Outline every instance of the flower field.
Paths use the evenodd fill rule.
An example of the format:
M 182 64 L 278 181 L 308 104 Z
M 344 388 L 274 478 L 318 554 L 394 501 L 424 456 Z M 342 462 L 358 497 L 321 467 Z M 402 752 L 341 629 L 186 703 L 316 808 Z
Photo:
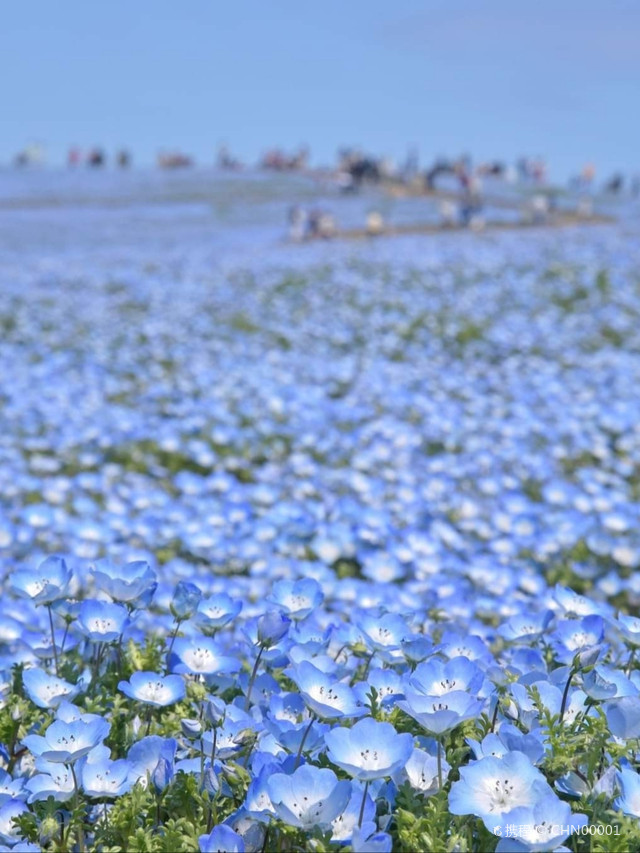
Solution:
M 220 207 L 220 231 L 210 233 L 202 210 L 185 206 L 178 222 L 141 207 L 122 216 L 71 206 L 1 212 L 11 238 L 0 252 L 0 558 L 2 569 L 0 747 L 0 850 L 27 851 L 479 851 L 640 851 L 640 358 L 640 250 L 632 222 L 617 226 L 304 246 L 279 245 L 265 220 Z

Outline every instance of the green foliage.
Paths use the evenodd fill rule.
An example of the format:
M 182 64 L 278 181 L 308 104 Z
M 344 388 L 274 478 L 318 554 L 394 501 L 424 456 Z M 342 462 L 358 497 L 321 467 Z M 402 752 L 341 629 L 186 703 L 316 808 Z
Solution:
M 398 844 L 397 850 L 407 853 L 414 851 L 431 851 L 431 853 L 469 853 L 473 850 L 493 851 L 498 839 L 485 832 L 487 837 L 482 838 L 483 847 L 472 846 L 478 839 L 478 833 L 473 832 L 473 820 L 454 816 L 449 813 L 446 793 L 443 791 L 425 800 L 403 786 L 399 793 L 396 815 L 396 827 L 395 834 Z

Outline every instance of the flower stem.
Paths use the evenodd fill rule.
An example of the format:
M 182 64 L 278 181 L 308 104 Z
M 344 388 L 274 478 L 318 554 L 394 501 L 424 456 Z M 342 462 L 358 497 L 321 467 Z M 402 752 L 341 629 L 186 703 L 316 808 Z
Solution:
M 339 657 L 347 646 L 349 644 L 345 643 L 340 648 L 337 653 L 334 657 L 334 661 L 336 661 L 337 662 Z
M 312 713 L 310 719 L 309 723 L 305 730 L 297 753 L 294 767 L 294 771 L 298 768 L 301 759 L 303 748 L 309 733 L 316 718 L 315 714 Z
M 630 677 L 632 670 L 636 652 L 636 647 L 633 647 L 628 661 L 626 671 L 627 677 Z
M 75 810 L 79 812 L 80 804 L 80 800 L 79 789 L 75 770 L 72 763 L 67 766 L 69 766 L 73 780 L 75 792 Z M 80 853 L 85 853 L 86 849 L 85 843 L 83 823 L 81 822 L 78 827 L 78 844 Z
M 359 670 L 357 668 L 350 682 L 349 681 L 349 686 L 353 686 L 357 681 L 365 681 L 367 677 L 372 658 L 375 654 L 375 649 L 371 654 L 367 656 L 366 660 L 362 674 L 359 674 Z
M 71 623 L 67 620 L 65 624 L 65 628 L 62 639 L 61 644 L 60 652 L 63 653 L 66 641 L 68 634 L 70 624 Z
M 120 633 L 119 636 L 116 649 L 117 666 L 119 678 L 122 679 L 123 677 L 123 655 L 122 651 L 123 645 L 123 633 Z
M 166 675 L 169 670 L 169 658 L 173 648 L 179 627 L 182 621 L 180 618 L 176 618 L 175 625 L 174 629 L 172 633 L 169 646 L 166 654 L 165 673 Z
M 500 698 L 498 694 L 496 694 L 496 703 L 492 718 L 490 731 L 492 734 L 495 730 L 496 723 L 500 705 Z
M 577 671 L 574 667 L 570 671 L 563 693 L 560 711 L 559 720 L 562 721 L 564 716 L 568 699 L 569 691 L 573 677 Z
M 362 678 L 363 682 L 367 678 L 371 663 L 373 658 L 375 654 L 375 650 L 373 650 L 367 660 Z
M 261 853 L 266 853 L 267 849 L 267 844 L 269 836 L 269 834 L 270 824 L 267 824 L 264 839 L 263 845 L 261 849 Z
M 365 783 L 361 805 L 359 814 L 358 827 L 361 828 L 363 820 L 366 800 L 369 784 L 369 779 Z
M 49 616 L 50 632 L 51 630 L 52 647 L 53 653 L 55 666 L 56 676 L 59 676 L 59 664 L 56 645 L 51 605 L 49 604 L 47 608 Z
M 443 781 L 442 776 L 442 742 L 439 737 L 437 740 L 437 770 L 438 774 L 439 792 L 442 788 Z
M 211 756 L 211 766 L 213 771 L 216 751 L 217 739 L 217 726 L 214 727 L 213 736 Z
M 151 723 L 152 707 L 150 704 L 148 707 L 146 718 L 146 724 L 147 722 L 145 736 L 148 736 L 150 731 Z
M 248 686 L 247 693 L 244 706 L 244 710 L 248 712 L 250 705 L 250 701 L 252 689 L 256 678 L 257 671 L 265 646 L 261 645 L 252 671 Z

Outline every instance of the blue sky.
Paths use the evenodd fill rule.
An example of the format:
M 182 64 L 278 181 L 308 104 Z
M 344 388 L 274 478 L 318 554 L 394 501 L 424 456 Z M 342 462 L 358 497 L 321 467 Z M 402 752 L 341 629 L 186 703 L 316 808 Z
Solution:
M 2 120 L 0 124 L 0 163 L 32 139 L 44 142 L 51 162 L 63 162 L 68 145 L 103 145 L 110 151 L 126 143 L 139 164 L 152 163 L 159 148 L 177 147 L 193 154 L 202 162 L 212 162 L 219 142 L 223 141 L 241 158 L 253 160 L 271 144 L 291 148 L 308 142 L 315 162 L 329 162 L 340 144 L 356 144 L 400 159 L 415 144 L 425 164 L 437 155 L 469 152 L 478 158 L 546 155 L 553 175 L 564 178 L 592 159 L 602 179 L 616 169 L 640 171 L 638 95 L 640 87 L 640 1 L 632 0 L 327 0 L 316 3 L 288 0 L 102 0 L 23 0 L 3 4 L 0 34 Z

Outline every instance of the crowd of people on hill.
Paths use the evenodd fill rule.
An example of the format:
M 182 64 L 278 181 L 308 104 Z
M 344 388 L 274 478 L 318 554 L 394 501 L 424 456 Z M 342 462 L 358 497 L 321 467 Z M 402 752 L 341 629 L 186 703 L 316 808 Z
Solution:
M 330 179 L 345 193 L 356 193 L 365 187 L 382 184 L 409 187 L 427 193 L 437 191 L 443 184 L 458 183 L 462 192 L 469 195 L 471 203 L 477 194 L 473 185 L 485 178 L 495 178 L 509 183 L 543 187 L 548 183 L 547 167 L 543 157 L 521 157 L 513 163 L 498 159 L 474 163 L 468 154 L 454 158 L 438 157 L 426 167 L 420 168 L 417 150 L 411 147 L 404 161 L 398 164 L 388 157 L 370 154 L 356 147 L 339 148 L 334 166 L 325 169 L 310 168 L 310 149 L 304 145 L 292 152 L 276 147 L 267 150 L 257 163 L 257 169 L 281 173 L 302 173 Z M 629 194 L 633 198 L 640 198 L 640 174 L 626 176 L 619 170 L 600 184 L 596 184 L 596 168 L 588 161 L 568 183 L 573 191 L 589 194 L 598 189 L 609 195 Z M 121 148 L 110 157 L 102 146 L 94 146 L 84 150 L 74 145 L 68 149 L 67 164 L 69 168 L 87 167 L 97 169 L 112 165 L 127 170 L 132 164 L 132 156 L 128 148 Z M 195 166 L 195 158 L 178 149 L 160 150 L 156 158 L 157 167 L 163 169 L 183 169 Z M 14 165 L 21 168 L 45 164 L 45 153 L 42 144 L 32 142 L 14 156 Z M 218 148 L 215 164 L 220 171 L 239 171 L 246 167 L 240 159 L 232 155 L 227 146 L 223 144 Z
M 67 164 L 69 168 L 76 168 L 84 165 L 93 168 L 101 168 L 107 165 L 108 157 L 104 149 L 98 146 L 93 147 L 85 151 L 76 146 L 72 146 L 68 151 L 67 160 Z M 120 168 L 126 169 L 130 167 L 131 163 L 131 155 L 128 149 L 123 148 L 116 152 L 114 159 L 115 164 Z
M 288 154 L 279 148 L 274 148 L 267 151 L 263 156 L 260 162 L 259 167 L 266 170 L 281 172 L 303 172 L 307 170 L 309 166 L 309 149 L 305 146 L 301 146 L 298 151 L 292 154 Z

